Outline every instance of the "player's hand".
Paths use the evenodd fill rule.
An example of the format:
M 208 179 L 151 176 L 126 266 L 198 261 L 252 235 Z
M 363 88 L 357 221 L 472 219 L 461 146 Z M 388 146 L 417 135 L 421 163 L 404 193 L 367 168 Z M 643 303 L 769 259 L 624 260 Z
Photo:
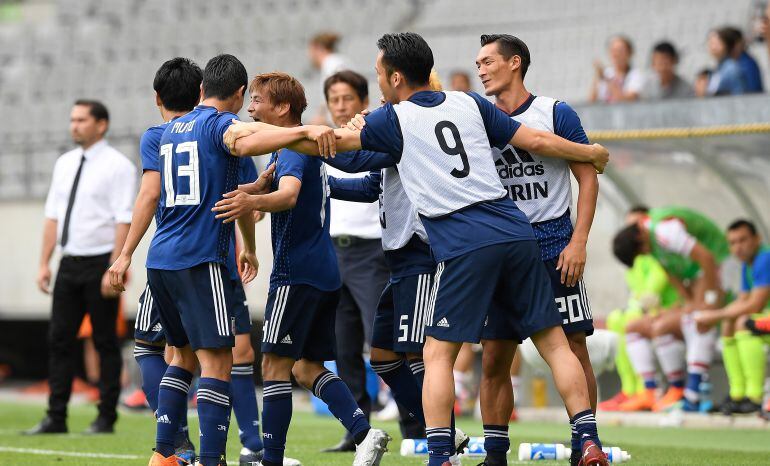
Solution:
M 108 269 L 103 275 L 101 281 L 100 289 L 102 297 L 108 299 L 115 298 L 119 296 L 120 292 L 115 290 L 110 283 L 110 275 Z
M 305 125 L 306 138 L 312 141 L 317 142 L 319 150 L 319 155 L 325 158 L 336 156 L 336 136 L 333 129 L 327 126 L 319 125 Z
M 233 124 L 228 127 L 223 137 L 223 141 L 230 151 L 234 154 L 235 142 L 239 139 L 250 135 L 258 131 L 259 126 L 251 123 L 243 122 L 239 120 L 233 119 Z
M 696 323 L 699 332 L 703 333 L 707 331 L 719 323 L 723 318 L 722 313 L 715 311 L 694 311 L 692 314 L 693 318 Z
M 561 271 L 560 282 L 571 288 L 576 285 L 583 275 L 587 255 L 586 250 L 586 245 L 583 243 L 578 243 L 571 241 L 560 254 L 557 263 L 556 269 Z
M 241 277 L 242 283 L 246 284 L 253 280 L 257 276 L 259 265 L 256 255 L 253 251 L 248 251 L 244 250 L 240 252 L 239 258 L 239 262 L 241 273 Z
M 237 190 L 253 195 L 254 194 L 265 194 L 269 192 L 273 181 L 275 169 L 275 163 L 272 163 L 261 173 L 257 180 L 251 183 L 240 185 L 239 184 Z
M 241 191 L 237 190 L 223 194 L 223 199 L 217 202 L 211 210 L 217 214 L 214 218 L 223 220 L 225 223 L 229 223 L 246 214 L 250 214 L 254 209 L 252 200 L 252 196 Z
M 131 263 L 131 257 L 121 254 L 108 270 L 110 285 L 115 292 L 120 292 L 125 291 L 125 279 L 126 273 Z
M 604 172 L 605 168 L 609 161 L 609 151 L 605 147 L 600 144 L 595 143 L 593 146 L 594 150 L 594 154 L 592 158 L 592 164 L 598 173 L 601 174 Z
M 48 264 L 41 264 L 39 269 L 37 278 L 36 282 L 38 287 L 40 291 L 46 294 L 50 294 L 50 286 L 51 272 L 50 268 Z
M 346 124 L 346 128 L 352 131 L 362 131 L 366 124 L 364 116 L 369 114 L 369 110 L 365 110 L 361 113 L 357 114 Z
M 261 211 L 257 210 L 253 210 L 253 219 L 255 224 L 260 222 L 261 221 L 265 218 L 265 213 Z

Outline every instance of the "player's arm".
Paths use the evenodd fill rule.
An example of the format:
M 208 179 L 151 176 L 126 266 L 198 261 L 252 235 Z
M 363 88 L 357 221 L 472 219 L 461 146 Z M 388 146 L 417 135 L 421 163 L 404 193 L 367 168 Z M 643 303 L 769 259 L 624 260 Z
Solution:
M 704 305 L 709 308 L 713 308 L 718 303 L 719 295 L 719 281 L 716 260 L 711 252 L 698 241 L 690 252 L 690 258 L 699 265 L 703 274 L 702 276 L 704 288 L 703 296 L 694 296 L 694 298 L 699 305 Z
M 242 283 L 246 284 L 252 281 L 257 275 L 259 265 L 255 250 L 256 246 L 255 231 L 255 223 L 250 212 L 238 217 L 237 222 L 243 241 L 243 248 L 240 253 L 238 260 L 240 266 Z
M 278 189 L 268 194 L 258 195 L 249 195 L 241 191 L 233 191 L 223 195 L 224 199 L 216 203 L 212 211 L 217 213 L 216 218 L 222 220 L 226 223 L 231 222 L 241 216 L 254 210 L 265 212 L 278 212 L 291 209 L 295 207 L 301 187 L 301 180 L 293 176 L 282 176 L 279 181 Z
M 569 141 L 548 131 L 534 129 L 521 125 L 510 140 L 509 143 L 515 147 L 519 147 L 531 152 L 550 157 L 560 158 L 574 162 L 591 163 L 597 173 L 603 173 L 605 167 L 609 160 L 609 151 L 599 144 L 586 145 Z
M 336 157 L 336 152 L 343 152 L 356 151 L 361 149 L 361 144 L 360 133 L 352 131 L 346 128 L 337 128 L 333 130 L 336 145 L 336 149 L 331 153 L 331 157 Z M 288 148 L 306 155 L 328 157 L 329 153 L 325 151 L 323 145 L 310 138 L 296 142 L 287 146 Z
M 307 125 L 287 128 L 275 126 L 260 122 L 253 122 L 245 123 L 234 120 L 227 130 L 224 135 L 224 142 L 232 154 L 238 156 L 253 156 L 269 153 L 285 147 L 311 155 L 334 156 L 336 152 L 338 141 L 334 130 L 325 126 Z
M 596 171 L 590 164 L 570 162 L 570 168 L 579 186 L 576 221 L 573 233 L 569 243 L 560 254 L 557 263 L 557 270 L 561 270 L 561 282 L 573 287 L 582 278 L 587 258 L 586 248 L 589 235 L 595 213 L 599 187 Z
M 117 291 L 125 291 L 125 285 L 124 281 L 126 272 L 130 266 L 133 254 L 152 221 L 161 193 L 161 176 L 158 171 L 150 170 L 145 170 L 141 179 L 140 189 L 135 201 L 130 225 L 127 232 L 125 240 L 117 258 L 108 270 L 111 286 Z
M 354 202 L 370 203 L 378 200 L 381 190 L 381 175 L 379 171 L 374 171 L 364 177 L 348 178 L 340 178 L 329 176 L 328 179 L 331 197 L 335 199 Z

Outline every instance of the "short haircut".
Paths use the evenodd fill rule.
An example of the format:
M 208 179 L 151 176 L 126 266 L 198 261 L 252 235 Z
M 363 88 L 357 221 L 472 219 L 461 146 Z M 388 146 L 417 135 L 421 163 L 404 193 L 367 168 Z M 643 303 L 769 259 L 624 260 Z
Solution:
M 646 205 L 640 204 L 638 204 L 631 207 L 628 212 L 630 214 L 635 213 L 639 213 L 646 214 L 649 212 L 650 208 Z
M 99 121 L 103 120 L 109 122 L 109 113 L 107 107 L 100 101 L 92 99 L 79 99 L 74 102 L 74 106 L 85 106 L 89 108 L 89 113 L 95 120 Z
M 610 42 L 613 40 L 618 40 L 622 42 L 626 47 L 628 49 L 629 55 L 633 55 L 634 49 L 633 43 L 629 37 L 625 35 L 621 34 L 616 34 L 618 35 L 615 35 L 610 38 Z
M 310 41 L 310 43 L 318 46 L 330 52 L 335 52 L 340 39 L 339 35 L 333 32 L 323 32 L 314 36 Z
M 414 86 L 428 86 L 430 74 L 434 64 L 434 60 L 432 51 L 427 43 L 419 34 L 408 32 L 406 33 L 393 33 L 383 35 L 377 42 L 378 49 L 383 53 L 382 60 L 388 75 L 397 71 L 402 74 L 409 85 Z
M 260 74 L 254 77 L 249 86 L 250 91 L 262 90 L 266 92 L 267 97 L 272 105 L 289 104 L 289 116 L 297 123 L 301 122 L 302 114 L 307 106 L 307 100 L 305 94 L 304 88 L 298 80 L 290 75 L 282 72 L 272 72 Z
M 635 223 L 625 227 L 616 234 L 613 241 L 613 253 L 618 260 L 629 268 L 633 266 L 634 260 L 641 252 L 642 246 L 640 227 Z
M 679 55 L 674 45 L 670 42 L 666 41 L 662 41 L 657 43 L 653 48 L 653 53 L 658 53 L 666 55 L 673 59 L 677 63 L 679 59 Z
M 198 104 L 200 97 L 200 87 L 204 73 L 197 64 L 188 58 L 176 57 L 163 63 L 156 73 L 153 83 L 153 88 L 157 93 L 161 102 L 166 109 L 173 111 L 190 111 Z
M 527 46 L 522 40 L 515 36 L 507 34 L 485 34 L 480 37 L 481 47 L 493 43 L 497 43 L 499 52 L 505 60 L 510 60 L 514 55 L 518 55 L 521 60 L 521 68 L 522 78 L 525 77 L 531 62 L 530 52 Z
M 324 96 L 328 102 L 329 92 L 332 85 L 339 83 L 344 83 L 349 85 L 355 92 L 362 102 L 368 98 L 368 83 L 365 77 L 360 74 L 350 70 L 342 70 L 328 77 L 324 82 Z
M 742 39 L 742 35 L 740 30 L 728 26 L 718 28 L 713 31 L 719 38 L 725 46 L 727 54 L 732 54 L 738 44 Z
M 216 98 L 222 100 L 228 99 L 242 87 L 245 89 L 248 83 L 248 74 L 243 64 L 235 57 L 229 54 L 222 54 L 213 58 L 207 63 L 203 73 L 202 83 L 204 98 Z
M 733 222 L 728 226 L 727 231 L 732 231 L 737 230 L 743 228 L 747 228 L 754 237 L 758 234 L 756 227 L 754 223 L 748 220 L 744 219 L 738 219 Z

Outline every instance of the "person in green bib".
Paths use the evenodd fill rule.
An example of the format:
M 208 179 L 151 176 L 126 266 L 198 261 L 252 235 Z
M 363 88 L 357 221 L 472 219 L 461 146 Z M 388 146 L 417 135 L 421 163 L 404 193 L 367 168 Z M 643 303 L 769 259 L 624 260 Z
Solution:
M 676 385 L 670 383 L 669 392 L 652 407 L 658 410 L 668 409 L 683 399 L 685 411 L 698 411 L 700 407 L 700 385 L 711 364 L 718 335 L 716 328 L 699 329 L 693 317 L 695 311 L 704 311 L 720 307 L 723 299 L 719 275 L 719 264 L 729 256 L 729 248 L 724 234 L 714 222 L 702 213 L 685 207 L 670 206 L 650 210 L 648 216 L 639 217 L 638 221 L 622 229 L 616 236 L 613 243 L 614 254 L 622 262 L 630 266 L 639 254 L 651 254 L 665 270 L 670 280 L 684 299 L 683 307 L 661 315 L 652 325 L 651 334 L 664 372 L 669 372 L 664 361 L 673 362 L 677 358 L 681 359 L 682 347 L 678 341 L 684 340 L 686 345 L 687 378 L 684 387 L 676 386 L 681 384 L 681 375 Z M 661 358 L 663 352 L 667 357 Z
M 695 319 L 700 328 L 710 328 L 721 322 L 723 359 L 730 389 L 729 397 L 722 406 L 722 412 L 728 415 L 735 413 L 746 414 L 760 411 L 764 389 L 766 359 L 764 345 L 770 338 L 752 334 L 748 329 L 758 330 L 757 334 L 766 336 L 769 332 L 762 332 L 757 322 L 770 321 L 770 249 L 770 245 L 763 244 L 754 224 L 746 220 L 737 220 L 728 227 L 727 238 L 731 253 L 742 263 L 741 280 L 741 291 L 736 300 L 725 307 L 713 312 L 696 314 Z

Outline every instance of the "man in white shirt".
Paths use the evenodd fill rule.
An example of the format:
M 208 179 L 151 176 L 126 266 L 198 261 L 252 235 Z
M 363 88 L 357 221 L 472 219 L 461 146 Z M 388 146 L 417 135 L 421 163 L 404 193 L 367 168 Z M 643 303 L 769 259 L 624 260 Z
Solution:
M 90 426 L 86 433 L 110 433 L 117 418 L 116 408 L 120 390 L 119 380 L 122 363 L 116 331 L 118 304 L 117 294 L 110 285 L 107 269 L 118 256 L 127 235 L 131 218 L 136 179 L 136 168 L 128 158 L 110 146 L 103 138 L 109 127 L 108 109 L 100 102 L 92 100 L 77 100 L 71 112 L 70 129 L 72 139 L 79 147 L 60 156 L 54 168 L 51 186 L 46 200 L 42 250 L 37 283 L 41 291 L 48 295 L 51 276 L 49 262 L 58 243 L 62 256 L 53 290 L 52 313 L 49 334 L 49 382 L 51 391 L 47 416 L 27 434 L 53 433 L 66 433 L 67 404 L 70 398 L 77 333 L 85 313 L 89 313 L 93 328 L 93 340 L 100 357 L 100 400 L 97 419 Z

